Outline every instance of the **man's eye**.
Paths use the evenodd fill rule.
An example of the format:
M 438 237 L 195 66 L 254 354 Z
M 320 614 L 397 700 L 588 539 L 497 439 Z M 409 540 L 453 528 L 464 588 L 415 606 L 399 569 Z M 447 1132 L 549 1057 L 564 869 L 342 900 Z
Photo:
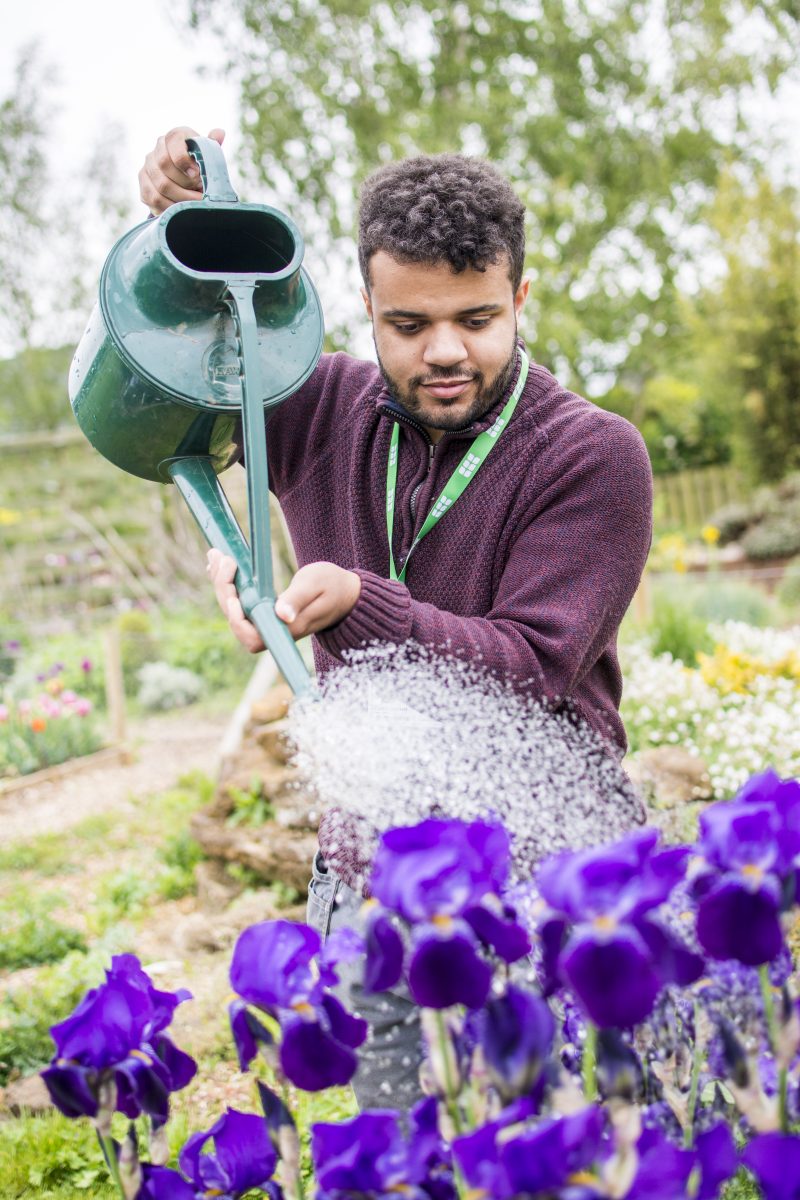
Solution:
M 470 318 L 465 321 L 465 325 L 470 329 L 480 329 L 486 327 L 491 322 L 491 317 L 486 317 L 484 318 Z
M 410 335 L 418 332 L 422 326 L 418 323 L 407 323 L 401 324 L 395 323 L 394 328 L 402 334 Z

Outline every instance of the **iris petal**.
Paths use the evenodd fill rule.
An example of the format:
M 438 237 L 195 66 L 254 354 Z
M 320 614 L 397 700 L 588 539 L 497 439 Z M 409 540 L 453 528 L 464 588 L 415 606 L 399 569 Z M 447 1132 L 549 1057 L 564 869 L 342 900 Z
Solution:
M 365 941 L 366 947 L 366 955 L 363 986 L 366 992 L 373 993 L 385 991 L 396 985 L 401 977 L 404 958 L 404 944 L 399 932 L 385 914 L 379 914 L 368 922 Z
M 784 946 L 776 899 L 766 890 L 753 891 L 733 879 L 724 879 L 703 897 L 698 906 L 697 936 L 704 950 L 713 957 L 720 959 L 734 958 L 747 965 L 756 966 L 771 961 Z
M 584 929 L 571 939 L 562 958 L 562 968 L 568 984 L 591 1020 L 600 1027 L 627 1027 L 637 1024 L 649 1015 L 662 984 L 653 967 L 647 948 L 631 927 L 622 927 L 614 936 L 598 939 L 593 931 Z
M 289 1020 L 283 1027 L 283 1037 L 280 1049 L 280 1061 L 283 1072 L 291 1082 L 301 1089 L 312 1092 L 335 1086 L 342 1086 L 350 1082 L 357 1069 L 357 1058 L 352 1049 L 339 1042 L 324 1029 L 318 1020 L 307 1021 L 299 1017 Z
M 97 1098 L 89 1078 L 90 1074 L 86 1069 L 79 1066 L 52 1066 L 41 1072 L 42 1078 L 55 1105 L 66 1117 L 75 1118 L 84 1116 L 93 1117 L 97 1114 L 98 1106 Z
M 469 1008 L 479 1008 L 485 1001 L 490 988 L 492 972 L 487 963 L 481 958 L 471 933 L 466 926 L 459 927 L 466 932 L 443 933 L 431 926 L 422 926 L 417 932 L 408 971 L 409 991 L 420 1006 L 439 1009 L 462 1003 Z

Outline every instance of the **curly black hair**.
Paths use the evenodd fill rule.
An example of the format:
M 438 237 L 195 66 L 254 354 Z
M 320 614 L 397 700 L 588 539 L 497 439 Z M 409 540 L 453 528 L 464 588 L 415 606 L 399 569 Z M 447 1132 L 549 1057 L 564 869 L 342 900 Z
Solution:
M 522 279 L 525 252 L 524 207 L 500 172 L 487 161 L 458 154 L 411 157 L 380 168 L 365 181 L 360 194 L 358 258 L 365 285 L 369 289 L 369 259 L 381 249 L 400 262 L 429 263 L 447 262 L 457 274 L 469 267 L 482 271 L 507 253 L 510 263 L 510 278 L 515 292 Z

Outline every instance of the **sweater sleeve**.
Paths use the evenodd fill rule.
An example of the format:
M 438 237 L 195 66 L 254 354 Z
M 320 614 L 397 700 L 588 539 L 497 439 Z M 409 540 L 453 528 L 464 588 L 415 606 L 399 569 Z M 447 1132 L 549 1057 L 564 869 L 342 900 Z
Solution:
M 539 496 L 534 512 L 520 514 L 490 611 L 482 616 L 462 616 L 414 599 L 407 586 L 359 569 L 362 586 L 359 600 L 344 620 L 317 636 L 325 649 L 338 658 L 373 641 L 401 643 L 409 639 L 457 658 L 482 663 L 487 670 L 554 704 L 568 698 L 610 645 L 638 585 L 650 545 L 652 526 L 652 476 L 646 449 L 636 429 L 622 421 L 587 448 L 576 438 L 576 452 Z

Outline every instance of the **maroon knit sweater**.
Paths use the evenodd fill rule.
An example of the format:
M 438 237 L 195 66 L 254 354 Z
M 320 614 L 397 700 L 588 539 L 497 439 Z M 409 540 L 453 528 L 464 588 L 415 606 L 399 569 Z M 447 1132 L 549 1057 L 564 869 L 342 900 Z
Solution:
M 547 370 L 533 362 L 514 416 L 466 491 L 413 552 L 404 583 L 390 581 L 385 509 L 387 463 L 393 422 L 401 421 L 393 552 L 399 571 L 415 535 L 473 438 L 493 422 L 508 396 L 466 430 L 446 433 L 435 446 L 423 428 L 392 401 L 377 366 L 341 353 L 324 356 L 306 384 L 267 418 L 271 485 L 282 506 L 299 564 L 328 560 L 360 574 L 360 600 L 342 622 L 314 637 L 315 662 L 321 674 L 338 665 L 346 652 L 379 640 L 399 644 L 409 640 L 482 665 L 514 686 L 557 707 L 564 702 L 622 753 L 627 742 L 618 711 L 622 683 L 616 651 L 616 632 L 639 582 L 651 540 L 652 476 L 644 443 L 633 425 L 565 390 Z M 338 875 L 351 884 L 364 872 L 355 847 L 346 845 L 339 818 L 322 819 L 319 835 L 322 851 Z

